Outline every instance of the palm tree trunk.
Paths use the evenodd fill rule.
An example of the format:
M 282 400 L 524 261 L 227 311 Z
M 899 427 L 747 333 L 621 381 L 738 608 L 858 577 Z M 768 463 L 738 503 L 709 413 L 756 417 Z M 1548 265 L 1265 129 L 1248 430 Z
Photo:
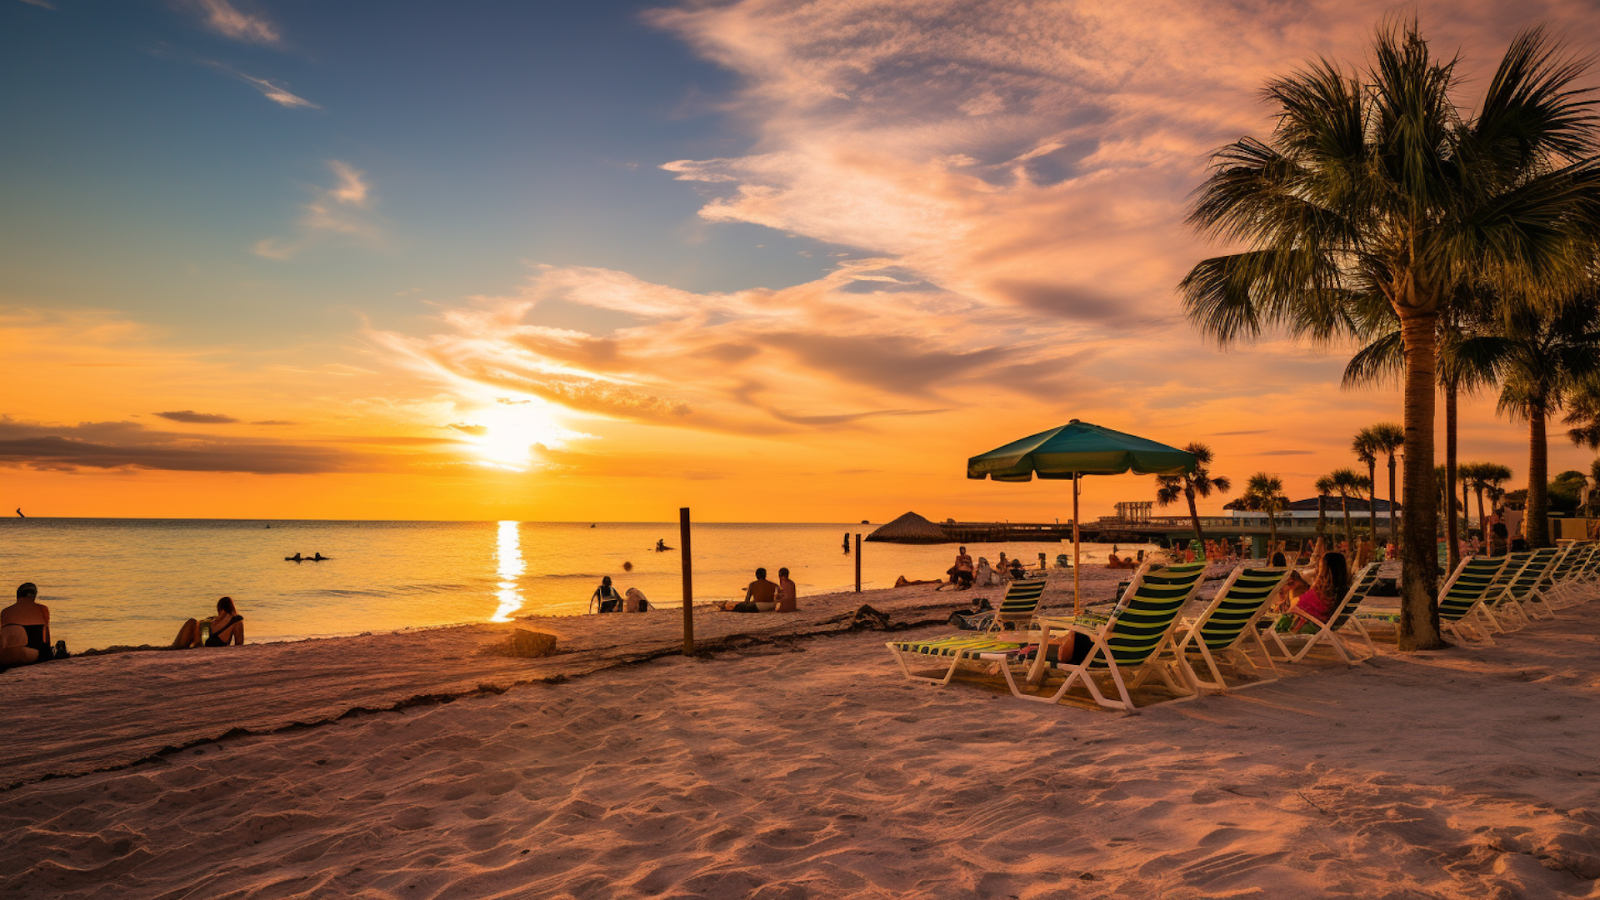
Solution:
M 1462 499 L 1463 531 L 1470 536 L 1471 526 L 1470 514 L 1471 510 L 1470 483 L 1463 479 L 1462 489 L 1463 487 Z M 1487 542 L 1485 542 L 1485 552 L 1487 552 Z M 1482 523 L 1480 521 L 1480 532 Z
M 1273 554 L 1277 551 L 1278 533 L 1276 518 L 1276 513 L 1269 509 L 1269 546 L 1267 550 L 1267 561 L 1270 566 Z
M 1375 543 L 1378 533 L 1376 525 L 1376 504 L 1377 494 L 1376 469 L 1376 458 L 1368 464 L 1369 472 L 1369 506 L 1368 529 L 1369 539 Z
M 1548 467 L 1548 451 L 1545 414 L 1542 408 L 1536 408 L 1530 412 L 1530 446 L 1529 483 L 1523 529 L 1530 549 L 1542 548 L 1549 544 L 1547 471 Z
M 1191 519 L 1196 535 L 1196 537 L 1200 544 L 1202 554 L 1204 553 L 1205 543 L 1198 515 L 1194 490 L 1186 481 L 1185 488 L 1185 492 L 1191 514 Z
M 1388 510 L 1389 540 L 1391 546 L 1395 545 L 1397 540 L 1396 501 L 1396 469 L 1397 465 L 1395 456 L 1392 452 L 1388 458 L 1389 506 Z
M 1457 385 L 1452 381 L 1445 385 L 1446 436 L 1446 488 L 1445 493 L 1447 509 L 1447 549 L 1449 569 L 1453 572 L 1459 566 L 1460 558 L 1458 521 L 1456 513 L 1453 487 L 1457 477 Z M 1391 456 L 1391 526 L 1393 522 L 1393 460 Z
M 1341 492 L 1341 509 L 1344 523 L 1345 545 L 1345 552 L 1353 556 L 1355 549 L 1351 517 L 1348 507 L 1349 495 Z
M 1404 513 L 1400 618 L 1397 627 L 1397 648 L 1402 651 L 1435 649 L 1446 646 L 1439 633 L 1437 602 L 1438 566 L 1436 547 L 1438 524 L 1436 508 L 1430 501 L 1435 495 L 1434 468 L 1437 314 L 1431 310 L 1421 312 L 1399 305 L 1395 310 L 1400 316 L 1405 358 L 1404 423 L 1407 462 L 1403 476 Z
M 1321 538 L 1325 535 L 1326 525 L 1326 511 L 1325 506 L 1326 494 L 1319 494 L 1318 499 L 1318 519 L 1316 531 L 1317 537 Z
M 1475 490 L 1477 502 L 1480 532 L 1486 548 L 1489 555 L 1497 555 L 1493 537 L 1491 533 L 1491 529 L 1485 517 L 1484 496 L 1484 488 L 1479 484 Z

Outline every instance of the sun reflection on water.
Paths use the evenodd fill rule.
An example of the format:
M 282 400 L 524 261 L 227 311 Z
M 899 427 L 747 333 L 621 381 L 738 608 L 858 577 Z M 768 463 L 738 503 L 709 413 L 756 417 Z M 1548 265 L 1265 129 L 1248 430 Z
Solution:
M 495 622 L 509 622 L 513 613 L 521 609 L 524 604 L 524 599 L 518 587 L 518 581 L 525 568 L 520 548 L 519 529 L 520 523 L 515 521 L 500 521 L 498 525 L 498 537 L 496 553 L 498 584 L 497 596 L 499 605 L 491 620 Z

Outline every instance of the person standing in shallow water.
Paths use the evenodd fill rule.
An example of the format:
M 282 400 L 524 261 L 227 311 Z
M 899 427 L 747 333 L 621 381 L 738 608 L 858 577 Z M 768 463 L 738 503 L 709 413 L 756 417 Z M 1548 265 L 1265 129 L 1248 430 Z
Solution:
M 846 532 L 843 537 L 843 550 L 844 554 L 850 554 L 850 536 L 848 532 Z

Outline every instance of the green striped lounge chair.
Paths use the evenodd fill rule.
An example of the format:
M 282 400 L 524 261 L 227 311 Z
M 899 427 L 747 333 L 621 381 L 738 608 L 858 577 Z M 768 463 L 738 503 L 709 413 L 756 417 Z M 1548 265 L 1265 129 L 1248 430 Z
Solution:
M 1592 597 L 1596 580 L 1600 575 L 1600 545 L 1592 542 L 1579 542 L 1572 545 L 1567 558 L 1571 562 L 1563 578 L 1558 574 L 1552 589 L 1546 596 L 1546 601 L 1558 609 L 1570 608 Z
M 1010 630 L 1022 628 L 1033 620 L 1037 612 L 1047 582 L 1043 578 L 1035 580 L 1021 580 L 1013 582 L 1009 586 L 1006 595 L 990 623 L 989 630 Z
M 1536 617 L 1533 611 L 1534 604 L 1539 602 L 1539 587 L 1554 566 L 1558 552 L 1557 548 L 1542 548 L 1530 552 L 1525 564 L 1495 600 L 1492 611 L 1503 626 L 1509 620 L 1515 620 L 1518 627 L 1528 624 Z M 1553 611 L 1546 608 L 1546 615 L 1554 615 Z
M 1267 634 L 1288 662 L 1299 662 L 1305 659 L 1313 648 L 1320 643 L 1327 643 L 1341 659 L 1349 665 L 1377 654 L 1376 646 L 1358 617 L 1360 606 L 1377 583 L 1381 562 L 1372 562 L 1358 572 L 1351 586 L 1330 617 L 1329 622 L 1320 622 L 1310 615 L 1302 613 L 1293 607 L 1289 613 L 1314 625 L 1314 630 L 1308 632 L 1284 634 L 1273 628 L 1267 630 Z M 1341 630 L 1348 639 L 1358 637 L 1366 643 L 1368 652 L 1364 655 L 1353 652 L 1340 635 Z M 1297 650 L 1290 648 L 1285 639 L 1303 638 L 1306 642 Z
M 1508 563 L 1505 557 L 1470 557 L 1464 559 L 1440 591 L 1438 602 L 1438 613 L 1441 632 L 1449 634 L 1462 643 L 1469 643 L 1478 639 L 1469 635 L 1469 630 L 1482 638 L 1484 642 L 1493 645 L 1492 626 L 1483 603 L 1496 579 Z
M 1138 570 L 1117 605 L 1106 613 L 1064 617 L 1041 617 L 1037 620 L 1043 636 L 1038 645 L 1043 651 L 1024 655 L 1017 648 L 979 653 L 981 659 L 998 663 L 1012 693 L 1020 699 L 1054 704 L 1059 702 L 1075 684 L 1082 683 L 1096 704 L 1134 714 L 1138 712 L 1128 690 L 1154 674 L 1175 694 L 1188 695 L 1194 693 L 1168 673 L 1173 662 L 1161 659 L 1164 651 L 1170 652 L 1172 635 L 1183 607 L 1193 598 L 1205 575 L 1206 563 L 1200 562 L 1162 566 L 1147 565 Z M 1050 636 L 1063 636 L 1070 633 L 1085 635 L 1092 644 L 1082 663 L 1074 665 L 1051 658 Z M 1065 675 L 1063 682 L 1052 694 L 1025 692 L 1016 677 L 1025 672 L 1028 685 L 1042 684 L 1051 671 Z M 1097 678 L 1109 679 L 1117 697 L 1112 698 L 1102 691 Z
M 1507 608 L 1501 608 L 1501 603 L 1513 603 L 1506 597 L 1506 592 L 1533 555 L 1531 551 L 1525 551 L 1502 556 L 1497 558 L 1505 560 L 1505 565 L 1487 591 L 1482 603 L 1482 613 L 1492 629 L 1505 634 L 1510 630 L 1507 623 L 1521 624 L 1520 609 L 1513 611 Z
M 925 641 L 890 641 L 885 644 L 909 680 L 947 686 L 964 664 L 993 668 L 992 663 L 980 663 L 979 653 L 1019 650 L 1024 645 L 1015 636 L 1007 637 L 1000 631 L 1007 623 L 1020 628 L 1033 620 L 1046 583 L 1041 580 L 1012 582 L 1000 606 L 986 628 L 979 633 L 965 632 Z M 922 669 L 944 667 L 942 678 L 915 674 L 913 663 Z
M 1217 691 L 1277 681 L 1277 669 L 1255 623 L 1275 599 L 1290 570 L 1285 568 L 1239 566 L 1232 571 L 1211 602 L 1195 620 L 1180 623 L 1174 652 L 1182 674 L 1196 691 Z M 1219 663 L 1247 669 L 1254 675 L 1262 670 L 1244 648 L 1253 641 L 1274 677 L 1258 677 L 1253 681 L 1229 686 L 1219 667 Z M 1196 659 L 1203 664 L 1209 677 L 1201 678 L 1195 666 Z

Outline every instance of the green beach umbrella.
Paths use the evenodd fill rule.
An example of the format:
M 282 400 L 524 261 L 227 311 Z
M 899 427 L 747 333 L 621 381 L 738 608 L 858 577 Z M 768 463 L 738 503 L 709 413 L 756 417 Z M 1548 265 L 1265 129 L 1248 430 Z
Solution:
M 991 478 L 996 481 L 1025 482 L 1035 478 L 1073 480 L 1074 588 L 1075 611 L 1081 611 L 1079 568 L 1080 557 L 1079 510 L 1079 478 L 1086 475 L 1141 474 L 1172 475 L 1195 471 L 1196 461 L 1191 453 L 1163 444 L 1075 419 L 1068 424 L 1018 440 L 968 460 L 967 477 L 973 479 Z

